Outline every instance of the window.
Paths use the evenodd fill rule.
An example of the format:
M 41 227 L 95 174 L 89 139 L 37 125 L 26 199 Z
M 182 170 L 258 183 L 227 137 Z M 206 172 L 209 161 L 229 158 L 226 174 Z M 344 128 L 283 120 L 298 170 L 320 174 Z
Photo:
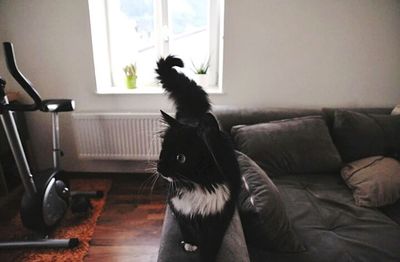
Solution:
M 183 59 L 186 67 L 182 71 L 190 77 L 196 79 L 195 68 L 208 63 L 207 83 L 204 87 L 208 90 L 219 90 L 220 86 L 221 63 L 222 29 L 223 0 L 89 0 L 89 4 L 93 50 L 97 87 L 98 93 L 117 93 L 121 92 L 146 93 L 157 93 L 162 92 L 155 79 L 154 69 L 158 58 L 173 54 Z M 126 89 L 124 67 L 130 64 L 135 65 L 137 75 L 136 88 L 133 92 Z

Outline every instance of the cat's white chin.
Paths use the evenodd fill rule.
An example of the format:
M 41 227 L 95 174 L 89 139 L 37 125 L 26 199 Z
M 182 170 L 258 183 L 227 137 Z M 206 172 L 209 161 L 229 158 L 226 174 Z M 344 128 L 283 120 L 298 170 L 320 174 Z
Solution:
M 208 191 L 204 188 L 198 184 L 194 184 L 194 188 L 192 189 L 180 188 L 176 196 L 171 198 L 171 202 L 174 208 L 181 213 L 188 216 L 200 215 L 204 216 L 217 214 L 222 211 L 225 205 L 230 198 L 231 192 L 226 184 L 212 184 L 213 191 Z

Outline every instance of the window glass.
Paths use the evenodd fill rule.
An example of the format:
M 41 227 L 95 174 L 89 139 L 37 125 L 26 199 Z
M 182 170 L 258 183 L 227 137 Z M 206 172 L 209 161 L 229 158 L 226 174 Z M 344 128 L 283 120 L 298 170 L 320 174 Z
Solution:
M 175 55 L 183 59 L 185 66 L 183 70 L 189 77 L 206 80 L 202 86 L 206 87 L 219 88 L 219 74 L 221 54 L 222 30 L 220 20 L 223 14 L 223 1 L 218 0 L 89 0 L 89 5 L 91 24 L 94 60 L 97 86 L 100 92 L 109 93 L 126 90 L 126 87 L 130 88 L 132 69 L 128 68 L 124 71 L 125 67 L 131 64 L 135 65 L 137 78 L 136 83 L 137 93 L 153 90 L 157 92 L 162 92 L 154 71 L 157 60 L 170 54 Z M 207 74 L 195 74 L 195 70 L 205 64 L 209 65 Z
M 123 67 L 131 63 L 135 65 L 138 78 L 137 83 L 138 86 L 154 85 L 154 67 L 157 56 L 154 25 L 154 0 L 120 0 L 117 12 L 110 19 L 116 20 L 111 29 L 112 45 L 113 75 L 114 84 L 118 86 L 123 85 Z
M 197 67 L 209 60 L 209 34 L 209 0 L 168 0 L 170 43 L 169 49 L 171 53 L 181 57 L 189 68 Z

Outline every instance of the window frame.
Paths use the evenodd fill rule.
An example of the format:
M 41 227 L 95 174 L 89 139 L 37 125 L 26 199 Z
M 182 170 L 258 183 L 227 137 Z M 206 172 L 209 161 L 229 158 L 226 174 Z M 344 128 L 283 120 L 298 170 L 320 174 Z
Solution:
M 130 89 L 119 87 L 114 85 L 113 76 L 112 42 L 110 37 L 112 34 L 113 26 L 110 22 L 110 13 L 109 5 L 111 1 L 115 7 L 115 0 L 88 0 L 90 17 L 90 22 L 93 52 L 93 61 L 96 83 L 96 93 L 101 94 L 156 94 L 163 93 L 162 88 L 158 85 L 147 87 L 139 87 L 135 89 Z M 224 0 L 209 0 L 209 19 L 208 28 L 210 36 L 209 43 L 210 64 L 216 66 L 210 67 L 209 76 L 211 85 L 203 88 L 209 93 L 217 94 L 222 92 L 222 80 L 223 28 L 224 6 Z M 169 22 L 168 13 L 168 0 L 153 0 L 154 4 L 154 27 L 156 39 L 156 47 L 159 56 L 166 56 L 169 52 L 169 40 L 170 33 L 168 27 Z

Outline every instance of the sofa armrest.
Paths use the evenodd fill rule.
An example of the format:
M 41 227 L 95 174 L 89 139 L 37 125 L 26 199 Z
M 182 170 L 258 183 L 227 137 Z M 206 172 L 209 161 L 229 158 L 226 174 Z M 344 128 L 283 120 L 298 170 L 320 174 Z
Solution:
M 177 221 L 168 205 L 167 207 L 163 226 L 157 262 L 176 262 L 187 261 L 194 262 L 201 261 L 198 252 L 194 252 L 192 253 L 184 251 L 180 244 L 182 239 L 180 230 Z M 234 261 L 235 262 L 248 262 L 250 261 L 241 223 L 237 210 L 236 209 L 234 215 L 224 237 L 216 262 Z

